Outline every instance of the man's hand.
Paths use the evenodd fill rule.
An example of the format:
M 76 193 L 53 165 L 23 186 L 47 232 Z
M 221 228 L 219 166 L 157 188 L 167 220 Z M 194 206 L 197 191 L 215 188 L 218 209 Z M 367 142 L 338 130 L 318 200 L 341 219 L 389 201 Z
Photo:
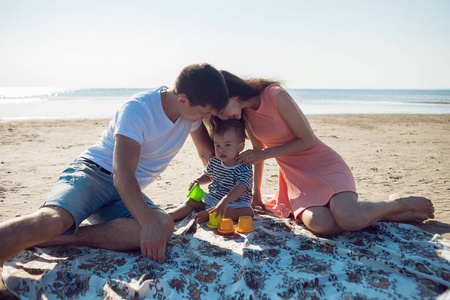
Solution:
M 165 234 L 166 230 L 163 225 L 156 222 L 147 222 L 141 227 L 140 238 L 140 243 L 141 251 L 142 255 L 156 261 L 160 263 L 164 262 L 166 258 L 165 253 L 166 248 L 167 238 Z

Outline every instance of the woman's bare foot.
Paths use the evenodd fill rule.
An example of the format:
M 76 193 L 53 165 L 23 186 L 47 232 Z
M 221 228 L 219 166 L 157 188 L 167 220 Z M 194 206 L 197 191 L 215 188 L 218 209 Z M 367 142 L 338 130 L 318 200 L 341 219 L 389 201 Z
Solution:
M 195 214 L 196 218 L 196 222 L 198 223 L 202 223 L 208 221 L 209 219 L 209 213 L 205 210 L 198 212 Z
M 428 219 L 427 215 L 423 213 L 419 213 L 412 210 L 409 211 L 401 213 L 393 213 L 387 216 L 380 221 L 391 222 L 407 222 L 422 223 Z
M 434 218 L 434 207 L 432 203 L 429 199 L 422 197 L 411 196 L 405 195 L 393 194 L 389 196 L 389 201 L 396 201 L 401 203 L 405 208 L 403 212 L 392 213 L 384 218 L 383 217 L 383 221 L 406 222 L 416 222 L 421 223 L 425 221 L 430 218 Z

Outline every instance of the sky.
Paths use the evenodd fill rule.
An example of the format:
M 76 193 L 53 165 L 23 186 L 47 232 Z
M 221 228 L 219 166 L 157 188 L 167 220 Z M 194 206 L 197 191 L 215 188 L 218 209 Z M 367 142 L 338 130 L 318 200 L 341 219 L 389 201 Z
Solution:
M 283 81 L 287 88 L 386 89 L 450 89 L 450 0 L 378 0 L 374 1 L 296 0 L 229 0 L 225 1 L 205 0 L 126 1 L 106 0 L 0 0 L 0 87 L 128 88 L 144 88 L 164 85 L 171 86 L 182 68 L 193 63 L 207 62 L 219 69 L 224 69 L 243 77 L 261 77 Z

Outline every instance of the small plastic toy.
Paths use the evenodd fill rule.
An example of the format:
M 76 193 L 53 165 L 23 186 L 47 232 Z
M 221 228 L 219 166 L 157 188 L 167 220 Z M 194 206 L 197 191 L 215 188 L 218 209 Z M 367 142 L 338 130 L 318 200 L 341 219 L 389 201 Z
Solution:
M 192 199 L 195 201 L 200 202 L 205 192 L 199 187 L 198 183 L 195 183 L 191 190 L 189 192 L 187 196 L 187 197 Z
M 250 216 L 240 216 L 239 218 L 237 231 L 240 233 L 249 233 L 254 231 L 255 229 L 252 223 L 252 217 Z
M 215 229 L 220 227 L 220 223 L 222 219 L 220 216 L 216 217 L 217 212 L 214 212 L 209 215 L 209 223 L 208 221 L 207 225 L 209 228 L 213 228 Z
M 220 223 L 219 229 L 218 230 L 219 234 L 224 235 L 230 235 L 234 234 L 235 230 L 235 228 L 233 222 L 231 218 L 223 218 Z

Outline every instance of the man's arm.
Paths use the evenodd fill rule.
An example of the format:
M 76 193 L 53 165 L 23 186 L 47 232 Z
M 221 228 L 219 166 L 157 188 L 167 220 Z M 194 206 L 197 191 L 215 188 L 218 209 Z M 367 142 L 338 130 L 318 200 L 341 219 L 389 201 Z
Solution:
M 202 123 L 200 127 L 196 130 L 190 133 L 192 139 L 199 155 L 201 160 L 202 160 L 204 166 L 207 166 L 206 165 L 210 159 L 214 156 L 214 147 L 212 142 L 209 136 L 206 128 L 203 123 Z
M 140 235 L 140 244 L 142 255 L 163 263 L 165 259 L 166 240 L 167 241 L 162 224 L 159 224 L 158 219 L 154 210 L 149 208 L 143 196 L 136 177 L 136 171 L 139 163 L 141 147 L 139 143 L 132 139 L 118 134 L 116 137 L 114 154 L 113 159 L 114 179 L 114 183 L 122 200 L 139 225 L 141 230 Z

